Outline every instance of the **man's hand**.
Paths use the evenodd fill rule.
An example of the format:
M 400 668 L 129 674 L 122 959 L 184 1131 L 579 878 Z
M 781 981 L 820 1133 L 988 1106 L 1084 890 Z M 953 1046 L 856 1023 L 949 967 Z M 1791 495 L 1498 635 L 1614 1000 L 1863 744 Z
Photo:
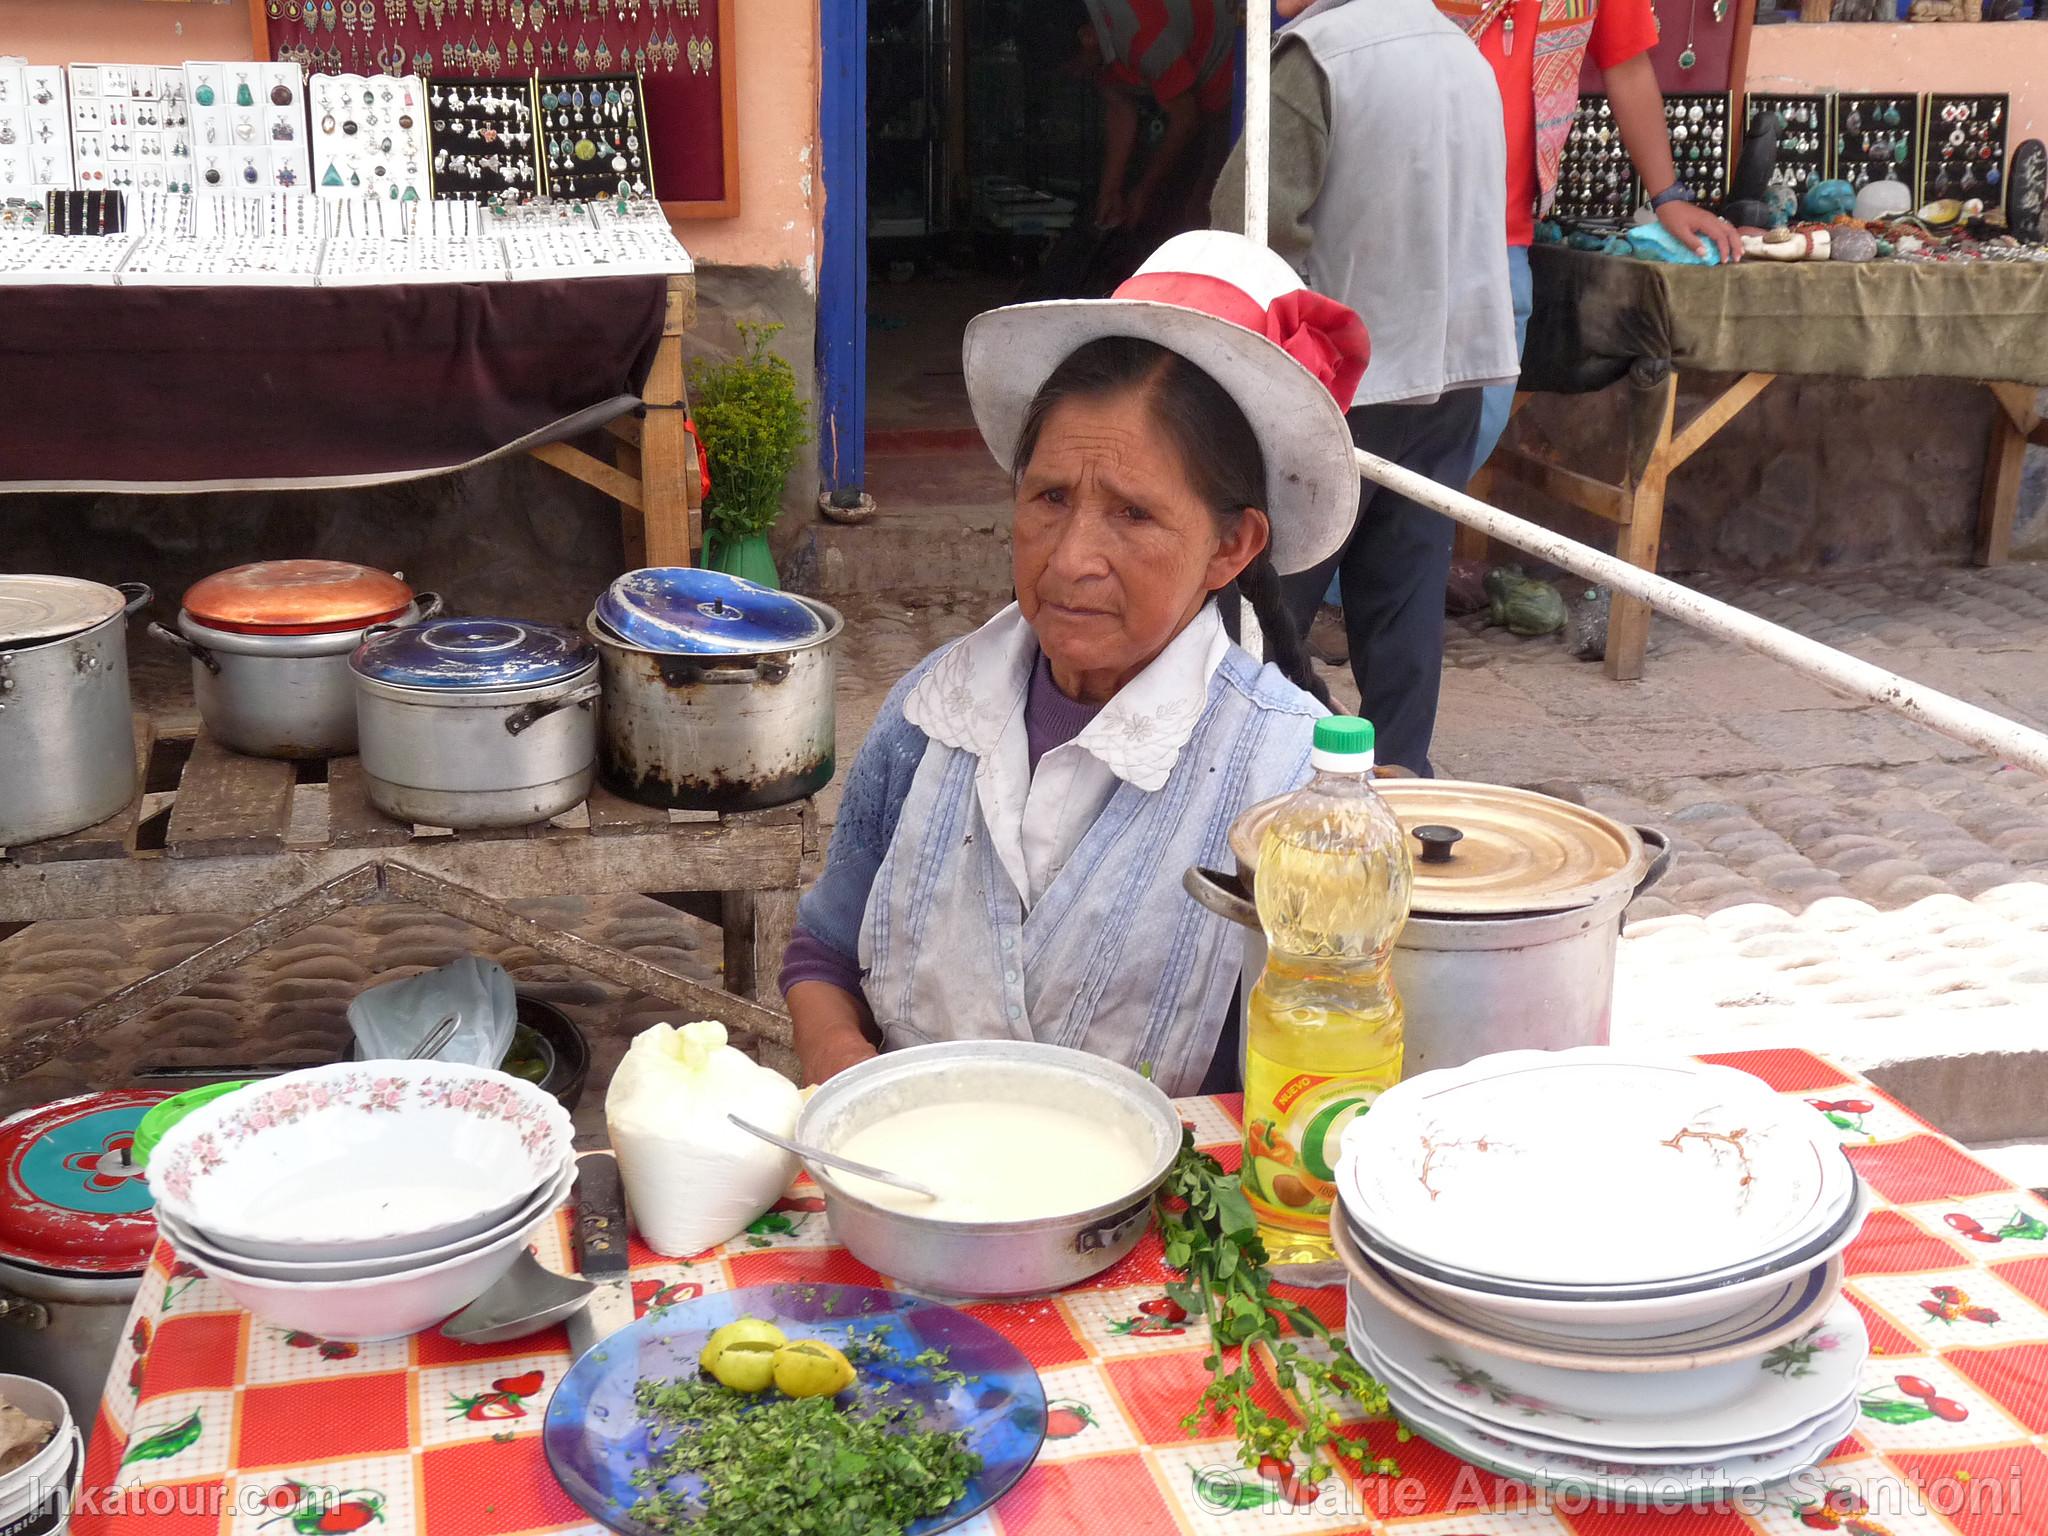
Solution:
M 839 1073 L 877 1055 L 877 1048 L 863 1037 L 856 1036 L 849 1038 L 833 1038 L 798 1053 L 805 1085 L 826 1082 Z
M 1130 217 L 1124 194 L 1118 189 L 1106 185 L 1099 191 L 1094 214 L 1094 224 L 1098 229 L 1109 230 L 1122 227 Z
M 1733 226 L 1718 216 L 1690 202 L 1673 201 L 1656 210 L 1658 221 L 1671 233 L 1696 254 L 1704 255 L 1706 242 L 1718 247 L 1723 263 L 1739 262 L 1742 254 L 1741 242 Z

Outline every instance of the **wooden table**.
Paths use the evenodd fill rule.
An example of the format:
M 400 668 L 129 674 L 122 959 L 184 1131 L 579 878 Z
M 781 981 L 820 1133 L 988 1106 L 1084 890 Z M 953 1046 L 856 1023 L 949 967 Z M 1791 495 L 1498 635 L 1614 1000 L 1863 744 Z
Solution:
M 1984 383 L 1998 403 L 1980 494 L 1975 556 L 1979 565 L 2001 565 L 2008 557 L 2026 445 L 2048 441 L 2037 393 L 2048 384 L 2048 351 L 2037 342 L 2048 321 L 2048 268 L 2035 264 L 1747 264 L 1734 268 L 1671 267 L 1546 246 L 1530 253 L 1536 294 L 1523 378 L 1537 387 L 1517 394 L 1516 411 L 1536 392 L 1583 392 L 1625 376 L 1629 404 L 1625 471 L 1616 484 L 1517 449 L 1499 448 L 1474 478 L 1472 494 L 1487 501 L 1500 478 L 1517 482 L 1616 525 L 1616 555 L 1645 571 L 1656 567 L 1670 477 L 1781 376 L 1814 375 L 1863 378 L 1960 377 Z M 1638 599 L 1613 596 L 1604 658 L 1608 677 L 1625 680 L 1642 677 L 1651 610 Z M 1735 381 L 1681 425 L 1675 419 L 1680 374 L 1736 374 Z M 1456 537 L 1459 556 L 1484 556 L 1485 538 L 1461 526 Z M 1953 332 L 1942 346 L 1922 344 L 1953 312 Z M 1831 356 L 1803 350 L 1816 334 L 1830 339 Z M 2018 383 L 1995 377 L 1992 367 L 2024 375 Z
M 744 997 L 770 992 L 791 931 L 804 859 L 818 849 L 818 823 L 810 800 L 766 811 L 730 814 L 666 810 L 628 802 L 599 787 L 582 806 L 535 826 L 457 832 L 396 822 L 370 806 L 358 757 L 309 764 L 243 756 L 226 750 L 204 734 L 156 737 L 146 716 L 137 718 L 136 733 L 142 791 L 121 813 L 81 832 L 7 850 L 0 858 L 0 923 L 196 912 L 257 913 L 280 905 L 375 860 L 393 860 L 498 900 L 514 901 L 563 894 L 665 893 L 671 903 L 724 929 L 726 986 Z

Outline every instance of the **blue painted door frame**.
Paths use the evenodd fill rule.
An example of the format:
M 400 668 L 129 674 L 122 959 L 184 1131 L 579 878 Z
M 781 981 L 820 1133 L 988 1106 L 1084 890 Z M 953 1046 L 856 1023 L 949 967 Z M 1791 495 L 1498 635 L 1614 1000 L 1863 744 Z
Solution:
M 820 7 L 822 74 L 820 110 L 820 165 L 825 203 L 818 295 L 816 359 L 819 397 L 819 465 L 825 491 L 863 488 L 866 402 L 867 284 L 867 0 L 822 0 Z

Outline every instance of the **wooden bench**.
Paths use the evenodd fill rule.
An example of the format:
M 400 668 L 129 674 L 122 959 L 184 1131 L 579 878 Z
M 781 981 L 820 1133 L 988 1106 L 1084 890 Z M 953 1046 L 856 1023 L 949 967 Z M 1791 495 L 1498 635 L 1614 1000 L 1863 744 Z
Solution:
M 817 816 L 810 800 L 766 811 L 734 814 L 664 810 L 626 801 L 599 787 L 582 806 L 533 827 L 456 832 L 394 821 L 371 807 L 357 757 L 305 764 L 233 754 L 204 734 L 158 736 L 145 716 L 135 728 L 142 792 L 118 815 L 72 835 L 5 850 L 0 857 L 0 924 L 190 912 L 261 913 L 376 860 L 394 860 L 502 902 L 555 896 L 648 893 L 723 927 L 726 989 L 752 997 L 771 987 L 791 930 L 804 859 L 818 849 Z

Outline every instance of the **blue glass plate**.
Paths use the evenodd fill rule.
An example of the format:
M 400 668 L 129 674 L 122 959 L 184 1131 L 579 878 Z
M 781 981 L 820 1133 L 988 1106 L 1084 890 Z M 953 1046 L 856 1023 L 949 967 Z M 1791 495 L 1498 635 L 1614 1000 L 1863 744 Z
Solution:
M 926 1408 L 922 1429 L 964 1433 L 966 1448 L 982 1456 L 983 1468 L 952 1507 L 909 1525 L 906 1536 L 928 1536 L 956 1525 L 991 1505 L 1024 1475 L 1044 1442 L 1047 1402 L 1037 1371 L 1013 1345 L 994 1330 L 954 1308 L 877 1288 L 823 1284 L 782 1284 L 716 1293 L 660 1309 L 601 1342 L 574 1365 L 550 1399 L 544 1427 L 544 1449 L 557 1480 L 576 1503 L 612 1529 L 633 1536 L 664 1536 L 627 1513 L 644 1494 L 632 1481 L 649 1455 L 650 1426 L 635 1411 L 636 1387 L 642 1379 L 674 1380 L 698 1375 L 698 1355 L 712 1330 L 745 1316 L 772 1321 L 791 1338 L 818 1338 L 843 1347 L 847 1336 L 890 1325 L 885 1339 L 906 1359 L 931 1348 L 945 1353 L 948 1369 L 968 1376 L 966 1384 L 936 1383 L 929 1367 L 868 1364 L 862 1374 L 892 1382 L 891 1402 L 916 1401 Z M 684 1479 L 674 1490 L 688 1492 L 697 1479 Z
M 692 567 L 658 567 L 631 571 L 617 578 L 597 600 L 596 612 L 605 625 L 632 645 L 663 653 L 703 655 L 769 653 L 812 642 L 825 632 L 825 621 L 800 599 L 729 574 Z

